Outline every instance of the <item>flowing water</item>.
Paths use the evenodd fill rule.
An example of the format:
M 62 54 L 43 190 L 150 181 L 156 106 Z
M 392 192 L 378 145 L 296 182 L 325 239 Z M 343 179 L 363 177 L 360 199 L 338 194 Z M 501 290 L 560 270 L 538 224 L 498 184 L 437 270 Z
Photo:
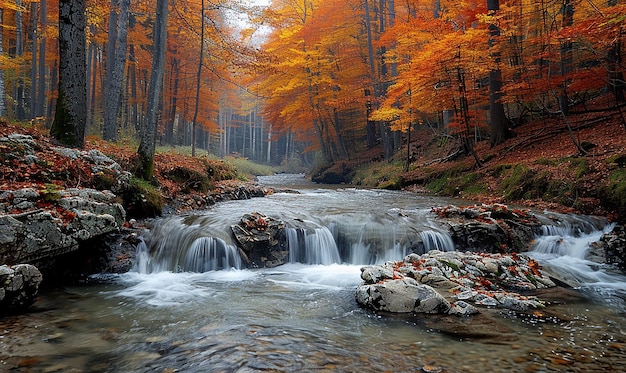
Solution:
M 453 201 L 401 192 L 349 189 L 323 189 L 307 183 L 301 175 L 280 175 L 259 180 L 263 183 L 298 189 L 300 193 L 279 193 L 263 198 L 222 203 L 198 214 L 160 218 L 145 237 L 146 246 L 139 249 L 135 271 L 121 275 L 98 276 L 89 284 L 42 293 L 31 314 L 0 318 L 0 371 L 33 372 L 233 372 L 288 371 L 405 372 L 427 371 L 458 372 L 626 371 L 626 315 L 623 300 L 626 293 L 626 278 L 583 258 L 589 243 L 597 240 L 607 226 L 585 217 L 563 217 L 567 223 L 558 226 L 546 224 L 544 234 L 538 237 L 532 255 L 550 270 L 563 275 L 578 288 L 551 293 L 554 304 L 533 316 L 498 310 L 484 310 L 481 318 L 424 317 L 377 315 L 358 306 L 354 298 L 362 265 L 401 259 L 408 251 L 453 250 L 453 245 L 443 226 L 430 214 L 430 207 L 449 204 Z M 271 269 L 244 269 L 228 230 L 244 213 L 259 212 L 286 223 L 291 263 Z

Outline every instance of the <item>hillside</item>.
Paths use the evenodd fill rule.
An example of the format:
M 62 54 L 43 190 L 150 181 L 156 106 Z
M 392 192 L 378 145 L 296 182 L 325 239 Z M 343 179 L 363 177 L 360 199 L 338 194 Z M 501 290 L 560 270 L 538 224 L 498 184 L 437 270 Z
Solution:
M 339 162 L 315 175 L 321 182 L 328 174 L 333 179 L 365 186 L 426 192 L 444 196 L 460 197 L 482 202 L 497 202 L 576 213 L 603 215 L 613 219 L 625 220 L 626 211 L 626 133 L 624 109 L 596 110 L 612 106 L 611 98 L 606 95 L 573 109 L 568 119 L 573 132 L 571 136 L 561 115 L 554 115 L 546 119 L 534 119 L 514 129 L 516 136 L 491 149 L 488 139 L 476 142 L 475 150 L 482 164 L 479 168 L 471 155 L 457 154 L 461 146 L 460 141 L 449 136 L 435 135 L 430 128 L 421 128 L 412 133 L 411 149 L 413 157 L 409 171 L 403 172 L 407 146 L 397 158 L 389 162 L 381 161 L 382 151 L 372 150 L 356 159 Z M 580 154 L 571 137 L 587 149 L 587 154 Z
M 112 189 L 121 171 L 130 172 L 129 185 L 123 188 L 118 194 L 129 218 L 141 218 L 159 215 L 165 209 L 169 212 L 173 212 L 203 207 L 224 199 L 237 199 L 239 194 L 261 194 L 262 192 L 252 185 L 242 181 L 243 177 L 227 163 L 205 157 L 194 158 L 173 152 L 159 153 L 155 155 L 155 173 L 152 182 L 146 182 L 133 176 L 136 166 L 136 149 L 130 146 L 113 144 L 93 138 L 87 138 L 85 152 L 98 151 L 111 158 L 121 166 L 121 170 L 105 169 L 94 173 L 91 163 L 77 152 L 61 147 L 48 135 L 46 130 L 31 126 L 11 125 L 5 122 L 0 122 L 0 191 L 32 188 L 38 191 L 54 191 L 71 188 L 92 188 L 98 190 Z

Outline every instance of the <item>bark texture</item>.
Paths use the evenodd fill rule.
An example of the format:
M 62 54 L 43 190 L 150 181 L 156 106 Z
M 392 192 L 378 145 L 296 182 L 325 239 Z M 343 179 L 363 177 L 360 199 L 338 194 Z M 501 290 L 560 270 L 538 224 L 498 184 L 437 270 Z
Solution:
M 82 148 L 84 144 L 87 102 L 86 65 L 86 42 L 85 29 L 86 21 L 85 12 L 86 0 L 59 0 L 59 91 L 54 119 L 51 129 L 51 135 L 65 145 L 72 147 Z

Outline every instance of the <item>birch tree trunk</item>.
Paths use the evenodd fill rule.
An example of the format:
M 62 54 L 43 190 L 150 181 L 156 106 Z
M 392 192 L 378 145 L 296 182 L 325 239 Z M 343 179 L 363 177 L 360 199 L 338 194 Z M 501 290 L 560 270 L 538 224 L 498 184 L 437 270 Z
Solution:
M 80 148 L 84 147 L 84 141 L 86 117 L 86 92 L 87 88 L 86 79 L 86 41 L 85 30 L 86 20 L 85 16 L 86 0 L 59 0 L 59 85 L 55 116 L 51 129 L 51 135 L 65 145 Z
M 168 15 L 168 0 L 157 0 L 156 9 L 156 17 L 154 29 L 154 49 L 151 73 L 147 97 L 146 122 L 145 126 L 141 132 L 141 139 L 138 151 L 140 165 L 139 169 L 144 180 L 151 181 L 154 170 L 154 158 L 158 125 L 160 103 L 163 85 L 163 78 L 165 62 L 166 42 L 167 31 L 166 27 Z

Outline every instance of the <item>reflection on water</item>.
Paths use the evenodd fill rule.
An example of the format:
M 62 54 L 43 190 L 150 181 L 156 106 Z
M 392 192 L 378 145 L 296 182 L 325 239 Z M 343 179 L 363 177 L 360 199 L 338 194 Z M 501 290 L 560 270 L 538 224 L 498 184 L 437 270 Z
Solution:
M 423 317 L 380 315 L 359 308 L 354 298 L 354 289 L 360 281 L 360 265 L 346 263 L 361 263 L 370 259 L 358 258 L 327 265 L 309 265 L 294 263 L 271 269 L 210 271 L 202 273 L 154 270 L 95 278 L 91 284 L 47 292 L 40 297 L 31 314 L 0 318 L 0 371 L 33 372 L 285 372 L 297 371 L 400 372 L 433 371 L 452 372 L 626 371 L 626 318 L 622 304 L 587 297 L 585 292 L 563 290 L 550 295 L 553 305 L 531 316 L 485 309 L 481 318 L 464 319 L 429 316 Z M 398 233 L 407 231 L 417 237 L 424 231 L 438 231 L 438 226 L 427 217 L 430 206 L 447 203 L 404 193 L 347 190 L 343 192 L 313 189 L 299 195 L 283 194 L 261 199 L 222 204 L 200 216 L 173 219 L 194 221 L 189 225 L 206 227 L 207 232 L 227 227 L 245 213 L 256 211 L 272 216 L 291 216 L 327 227 L 334 237 L 339 237 L 338 249 L 342 257 L 347 257 L 347 247 L 378 245 L 392 237 L 391 246 L 401 243 Z M 339 236 L 333 224 L 353 227 L 355 231 L 349 237 Z M 423 235 L 433 245 L 448 245 L 430 233 Z M 389 236 L 379 236 L 392 219 L 396 220 Z M 373 230 L 379 238 L 370 245 L 364 236 Z M 338 218 L 339 214 L 347 214 L 346 222 Z

